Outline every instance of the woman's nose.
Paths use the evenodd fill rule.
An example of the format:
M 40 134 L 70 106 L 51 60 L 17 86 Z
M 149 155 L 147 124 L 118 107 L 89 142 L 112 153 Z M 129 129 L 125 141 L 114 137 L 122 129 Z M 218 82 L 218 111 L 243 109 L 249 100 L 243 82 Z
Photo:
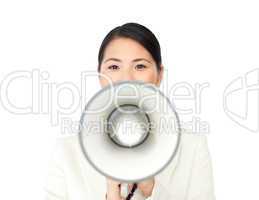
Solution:
M 129 70 L 125 70 L 124 69 L 123 74 L 122 78 L 123 76 L 123 80 L 127 81 L 128 80 L 134 80 L 134 75 L 132 70 L 128 69 Z

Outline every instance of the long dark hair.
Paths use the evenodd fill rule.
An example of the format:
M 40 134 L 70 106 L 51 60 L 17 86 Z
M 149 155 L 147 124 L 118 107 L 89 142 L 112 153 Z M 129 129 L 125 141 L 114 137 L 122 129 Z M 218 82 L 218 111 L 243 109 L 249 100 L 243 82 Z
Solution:
M 101 64 L 103 59 L 105 50 L 107 46 L 113 39 L 123 37 L 132 39 L 142 45 L 151 55 L 156 63 L 157 70 L 160 72 L 161 68 L 161 62 L 162 62 L 160 45 L 156 37 L 149 29 L 144 26 L 137 23 L 127 23 L 125 24 L 117 27 L 110 31 L 105 37 L 100 47 L 98 57 L 98 72 L 100 72 L 101 68 Z

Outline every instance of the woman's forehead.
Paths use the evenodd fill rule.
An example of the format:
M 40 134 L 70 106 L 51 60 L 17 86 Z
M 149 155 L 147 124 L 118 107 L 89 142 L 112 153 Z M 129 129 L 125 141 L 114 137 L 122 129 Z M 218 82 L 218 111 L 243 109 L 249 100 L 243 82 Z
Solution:
M 105 50 L 104 57 L 104 62 L 108 59 L 113 59 L 115 62 L 116 60 L 118 61 L 128 60 L 132 61 L 136 60 L 140 61 L 142 58 L 142 60 L 146 60 L 152 62 L 153 60 L 152 56 L 150 54 L 142 45 L 135 41 L 131 39 L 125 38 L 119 38 L 112 40 L 107 46 Z

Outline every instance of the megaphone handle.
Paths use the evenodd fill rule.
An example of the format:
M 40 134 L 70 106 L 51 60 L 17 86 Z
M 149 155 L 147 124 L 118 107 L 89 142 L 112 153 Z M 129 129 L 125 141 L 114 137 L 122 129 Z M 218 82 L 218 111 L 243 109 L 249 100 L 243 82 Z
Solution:
M 126 198 L 127 197 L 129 192 L 128 189 L 128 184 L 126 183 L 121 183 L 120 192 L 121 196 L 124 198 Z
M 129 200 L 133 197 L 134 193 L 137 188 L 137 184 L 135 183 L 134 183 L 132 188 L 130 192 L 128 190 L 128 184 L 124 183 L 122 183 L 121 186 L 121 196 L 127 200 Z

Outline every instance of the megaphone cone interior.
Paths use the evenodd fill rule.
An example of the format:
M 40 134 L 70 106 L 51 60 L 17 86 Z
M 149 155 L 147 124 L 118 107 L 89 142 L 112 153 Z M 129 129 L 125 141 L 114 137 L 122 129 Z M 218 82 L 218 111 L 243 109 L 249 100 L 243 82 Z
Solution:
M 107 122 L 107 131 L 108 135 L 112 140 L 114 142 L 118 145 L 125 147 L 132 148 L 143 143 L 148 136 L 149 135 L 150 127 L 150 120 L 147 114 L 138 107 L 139 106 L 128 104 L 123 104 L 125 105 L 121 105 L 113 110 L 108 117 Z

